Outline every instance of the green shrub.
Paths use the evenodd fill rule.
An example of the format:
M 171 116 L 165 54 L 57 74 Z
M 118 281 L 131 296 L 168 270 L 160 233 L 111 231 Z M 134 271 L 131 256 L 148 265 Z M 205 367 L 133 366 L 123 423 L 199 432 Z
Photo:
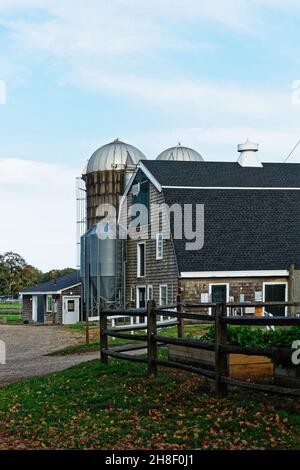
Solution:
M 294 341 L 296 340 L 300 340 L 300 327 L 277 328 L 274 330 L 266 330 L 249 326 L 239 327 L 228 326 L 228 344 L 235 346 L 247 347 L 284 348 L 291 348 Z M 201 336 L 201 341 L 214 341 L 215 337 L 215 327 L 211 326 L 205 335 Z M 276 361 L 272 361 L 277 364 L 287 365 L 286 361 Z M 291 365 L 290 360 L 287 364 Z

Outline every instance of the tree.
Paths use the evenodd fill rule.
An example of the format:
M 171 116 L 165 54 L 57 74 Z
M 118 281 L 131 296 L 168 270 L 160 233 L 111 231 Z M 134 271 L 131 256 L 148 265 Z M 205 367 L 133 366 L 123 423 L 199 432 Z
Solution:
M 33 266 L 31 265 L 26 265 L 23 271 L 22 276 L 22 285 L 21 289 L 23 289 L 32 286 L 41 282 L 41 280 L 42 272 Z
M 52 279 L 70 274 L 76 271 L 76 269 L 72 268 L 65 268 L 63 269 L 54 269 L 41 275 L 41 281 L 39 282 L 46 282 Z
M 16 253 L 9 252 L 0 255 L 0 295 L 10 295 L 12 296 L 18 294 L 23 289 L 39 282 L 41 276 L 41 272 L 32 266 L 28 265 L 23 257 Z

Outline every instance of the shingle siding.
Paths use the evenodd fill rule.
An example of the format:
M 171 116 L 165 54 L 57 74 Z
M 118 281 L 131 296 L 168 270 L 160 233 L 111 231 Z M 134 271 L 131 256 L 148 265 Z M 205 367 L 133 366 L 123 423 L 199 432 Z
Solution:
M 149 239 L 145 241 L 146 245 L 146 276 L 138 279 L 137 274 L 137 247 L 138 241 L 130 239 L 128 239 L 127 246 L 126 282 L 126 304 L 135 307 L 135 302 L 130 301 L 131 288 L 140 285 L 153 286 L 153 296 L 155 301 L 159 304 L 159 286 L 162 284 L 168 284 L 168 302 L 172 303 L 176 301 L 178 286 L 178 273 L 172 240 L 164 240 L 164 250 L 163 259 L 156 261 L 156 240 Z M 164 204 L 164 199 L 162 193 L 159 193 L 154 186 L 150 183 L 150 204 Z M 131 205 L 131 193 L 128 196 L 128 205 Z M 152 211 L 151 217 L 158 216 Z
M 197 303 L 201 302 L 201 294 L 209 294 L 209 285 L 218 284 L 229 284 L 229 291 L 228 296 L 233 297 L 233 301 L 239 303 L 240 301 L 240 294 L 244 294 L 244 302 L 255 302 L 255 292 L 263 292 L 264 283 L 268 283 L 272 282 L 277 283 L 284 283 L 288 282 L 288 277 L 257 277 L 247 278 L 242 277 L 238 278 L 221 278 L 181 279 L 180 284 L 181 300 L 186 302 Z

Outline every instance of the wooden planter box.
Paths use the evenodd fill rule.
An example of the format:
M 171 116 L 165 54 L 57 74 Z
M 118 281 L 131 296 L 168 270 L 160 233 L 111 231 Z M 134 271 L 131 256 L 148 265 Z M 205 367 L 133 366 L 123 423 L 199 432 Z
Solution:
M 283 386 L 288 386 L 292 388 L 300 388 L 300 366 L 296 367 L 287 367 L 277 366 L 276 368 L 275 366 L 274 378 L 274 382 L 278 385 Z
M 253 356 L 238 354 L 229 354 L 229 376 L 232 378 L 246 380 L 262 379 L 269 378 L 274 376 L 274 366 L 272 362 L 268 357 L 262 356 Z M 215 355 L 214 351 L 201 350 L 196 348 L 192 348 L 184 346 L 173 345 L 169 345 L 169 360 L 200 366 L 204 366 L 210 369 L 213 369 L 215 365 Z

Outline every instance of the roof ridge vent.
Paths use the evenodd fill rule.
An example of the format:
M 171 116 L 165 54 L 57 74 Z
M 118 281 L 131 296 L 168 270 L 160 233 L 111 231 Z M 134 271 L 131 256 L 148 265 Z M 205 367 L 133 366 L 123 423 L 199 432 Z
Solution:
M 238 159 L 238 163 L 243 167 L 263 167 L 263 166 L 257 157 L 256 153 L 259 149 L 259 144 L 250 142 L 248 138 L 245 143 L 241 144 L 238 145 L 238 152 L 240 152 L 240 155 Z

